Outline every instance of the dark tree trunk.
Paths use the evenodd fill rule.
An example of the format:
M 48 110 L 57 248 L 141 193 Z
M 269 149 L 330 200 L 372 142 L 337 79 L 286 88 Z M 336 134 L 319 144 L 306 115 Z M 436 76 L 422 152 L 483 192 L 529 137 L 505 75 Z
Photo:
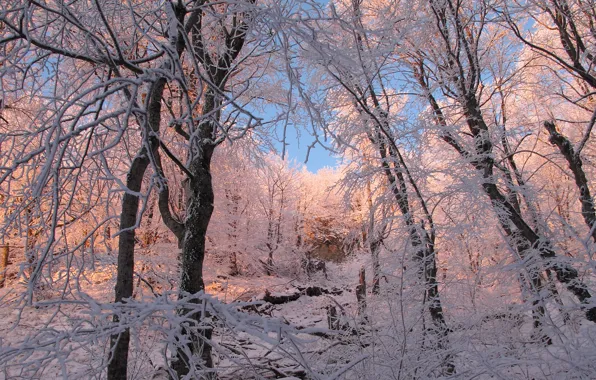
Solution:
M 235 250 L 230 253 L 230 276 L 238 276 L 240 273 L 240 271 L 238 263 L 237 251 Z
M 231 230 L 228 234 L 228 238 L 229 242 L 228 245 L 230 257 L 229 256 L 230 266 L 230 276 L 236 276 L 240 274 L 240 269 L 238 263 L 238 251 L 237 247 L 238 237 L 238 220 L 240 216 L 239 213 L 239 202 L 241 198 L 239 195 L 231 194 L 231 192 L 226 189 L 226 198 L 229 200 L 227 201 L 232 203 L 232 211 L 231 213 L 234 219 L 229 225 L 230 228 L 231 226 Z
M 185 229 L 184 224 L 177 220 L 173 215 L 170 209 L 170 195 L 169 186 L 165 180 L 163 186 L 158 196 L 158 207 L 164 223 L 174 234 L 176 236 L 178 243 L 178 248 L 183 248 L 183 241 L 185 233 Z M 162 178 L 165 178 L 163 171 L 160 154 L 157 151 L 154 157 L 156 162 L 156 164 Z
M 269 210 L 268 218 L 269 218 L 267 231 L 267 241 L 266 246 L 268 250 L 268 256 L 264 267 L 267 276 L 271 276 L 273 273 L 273 269 L 274 263 L 273 258 L 273 254 L 277 247 L 275 244 L 274 228 L 273 219 L 273 205 L 274 199 L 272 195 L 271 200 L 272 204 Z
M 556 256 L 551 244 L 547 239 L 538 235 L 526 222 L 516 207 L 510 203 L 500 191 L 494 181 L 493 176 L 494 162 L 492 156 L 492 144 L 488 132 L 488 127 L 484 120 L 478 103 L 474 95 L 469 95 L 464 108 L 466 119 L 470 130 L 476 139 L 474 156 L 479 158 L 472 161 L 473 165 L 482 173 L 485 180 L 483 187 L 497 213 L 500 224 L 508 237 L 511 245 L 515 248 L 522 259 L 527 259 L 531 249 L 538 249 L 542 258 L 546 259 L 546 268 L 551 269 L 556 273 L 559 281 L 565 284 L 570 291 L 583 303 L 588 303 L 591 296 L 584 284 L 579 281 L 578 271 L 566 263 L 553 260 Z M 540 263 L 528 266 L 530 281 L 535 292 L 539 294 L 543 287 L 540 273 L 543 269 Z M 541 316 L 535 316 L 534 321 L 535 326 L 540 326 L 539 320 L 545 313 L 544 306 L 540 300 L 535 300 L 533 309 Z M 592 308 L 585 314 L 588 320 L 596 322 L 596 308 Z
M 204 118 L 195 129 L 184 133 L 188 139 L 188 161 L 184 169 L 189 177 L 186 188 L 186 218 L 183 224 L 175 221 L 167 227 L 176 229 L 175 234 L 182 237 L 180 297 L 195 296 L 204 290 L 203 267 L 207 229 L 214 209 L 214 196 L 211 172 L 211 160 L 217 142 L 217 130 L 220 124 L 221 110 L 221 95 L 225 90 L 226 82 L 235 68 L 234 63 L 244 45 L 252 13 L 246 9 L 233 14 L 233 27 L 224 30 L 225 38 L 220 42 L 223 46 L 222 52 L 219 48 L 215 52 L 210 48 L 211 42 L 206 42 L 203 33 L 203 7 L 198 7 L 190 16 L 184 31 L 190 33 L 193 58 L 201 65 L 209 79 L 204 89 L 201 114 Z M 199 299 L 193 298 L 197 306 L 192 308 L 182 307 L 178 312 L 188 318 L 182 326 L 182 333 L 188 343 L 177 348 L 176 357 L 172 365 L 179 379 L 189 374 L 196 378 L 195 368 L 201 371 L 201 378 L 215 379 L 216 375 L 213 369 L 210 341 L 213 329 L 205 324 L 208 316 L 198 309 Z M 247 6 L 254 4 L 255 0 L 247 0 Z M 184 44 L 184 38 L 178 38 L 178 44 Z M 165 214 L 169 213 L 169 208 L 164 207 Z M 180 12 L 183 18 L 184 10 Z M 202 363 L 197 363 L 198 358 Z
M 440 348 L 445 348 L 449 346 L 448 337 L 449 330 L 444 316 L 436 279 L 436 254 L 434 250 L 434 235 L 432 218 L 427 208 L 426 203 L 416 183 L 410 173 L 396 143 L 388 121 L 388 113 L 382 107 L 376 92 L 370 83 L 365 90 L 358 88 L 356 92 L 362 94 L 366 93 L 370 94 L 372 104 L 368 106 L 368 100 L 354 99 L 356 109 L 370 119 L 372 126 L 368 132 L 368 138 L 377 149 L 381 159 L 381 166 L 408 230 L 411 245 L 414 250 L 414 259 L 419 263 L 418 270 L 419 277 L 424 283 L 425 287 L 424 296 L 431 301 L 429 311 L 438 334 Z M 428 223 L 430 231 L 425 228 L 424 223 L 417 223 L 408 198 L 408 184 L 412 187 L 421 205 Z M 444 364 L 446 374 L 455 374 L 455 368 L 451 356 L 446 356 Z M 363 29 L 358 1 L 352 1 L 353 6 L 358 26 Z M 360 49 L 364 50 L 364 37 L 357 34 L 357 42 Z
M 383 236 L 385 232 L 385 220 L 377 224 L 375 220 L 375 211 L 373 207 L 371 184 L 369 180 L 367 183 L 367 204 L 368 204 L 370 223 L 369 221 L 368 233 L 366 233 L 364 239 L 368 243 L 372 258 L 373 275 L 372 294 L 379 294 L 380 290 L 381 264 L 380 266 L 379 255 L 383 241 Z M 380 223 L 380 226 L 376 225 Z
M 527 224 L 523 218 L 506 199 L 500 192 L 494 183 L 484 183 L 483 187 L 498 215 L 501 226 L 510 240 L 510 244 L 515 247 L 522 259 L 526 259 L 530 248 L 537 249 L 542 257 L 545 261 L 546 268 L 554 271 L 559 282 L 565 284 L 568 290 L 572 292 L 580 301 L 585 304 L 590 302 L 591 295 L 586 286 L 580 281 L 578 272 L 570 264 L 556 260 L 556 255 L 550 242 L 545 238 L 540 236 Z M 538 292 L 542 287 L 540 277 L 535 271 L 540 272 L 540 267 L 530 267 L 532 282 Z M 592 307 L 586 311 L 586 318 L 592 322 L 596 322 L 596 307 Z M 514 233 L 511 225 L 515 226 L 518 231 Z
M 370 247 L 372 258 L 373 275 L 372 292 L 374 294 L 379 294 L 380 290 L 381 267 L 379 259 L 379 255 L 382 242 L 382 238 L 377 238 L 370 242 Z
M 358 308 L 358 314 L 362 319 L 363 322 L 367 319 L 366 314 L 367 305 L 366 296 L 366 288 L 365 267 L 361 267 L 359 274 L 359 283 L 356 288 L 356 293 Z
M 327 317 L 328 329 L 331 330 L 339 330 L 340 328 L 340 322 L 336 306 L 331 305 L 327 307 Z
M 126 299 L 132 297 L 133 291 L 134 262 L 135 232 L 134 226 L 136 225 L 140 198 L 127 192 L 122 199 L 122 211 L 120 221 L 120 226 L 119 245 L 117 274 L 115 290 L 115 303 L 121 303 Z M 126 328 L 119 334 L 111 335 L 111 358 L 108 368 L 108 380 L 127 380 L 128 351 L 130 338 L 130 330 Z M 134 159 L 130 170 L 127 176 L 127 187 L 134 192 L 140 192 L 143 177 L 149 163 L 145 148 Z M 120 320 L 118 315 L 114 315 L 113 320 L 117 324 Z
M 582 167 L 583 163 L 580 155 L 575 152 L 572 144 L 566 137 L 557 131 L 555 125 L 551 122 L 545 122 L 544 125 L 550 135 L 549 141 L 554 145 L 556 145 L 561 153 L 565 158 L 573 174 L 576 185 L 580 193 L 580 200 L 583 218 L 590 231 L 590 234 L 596 244 L 596 212 L 591 194 L 588 180 Z
M 135 238 L 135 227 L 137 223 L 139 204 L 139 197 L 133 194 L 140 192 L 144 175 L 151 161 L 149 155 L 157 153 L 158 141 L 150 132 L 158 133 L 161 114 L 161 101 L 166 80 L 162 78 L 156 81 L 151 88 L 147 111 L 148 115 L 143 136 L 143 146 L 133 161 L 127 175 L 126 186 L 131 191 L 124 194 L 122 202 L 122 211 L 120 221 L 120 227 L 117 274 L 115 290 L 115 304 L 124 302 L 133 295 L 134 260 Z M 108 380 L 127 380 L 128 351 L 130 336 L 130 332 L 128 326 L 118 334 L 112 335 L 110 340 L 111 358 L 108 367 Z M 116 313 L 113 318 L 114 323 L 118 323 L 120 319 Z M 151 152 L 147 150 L 148 145 Z
M 433 239 L 423 226 L 417 224 L 411 212 L 406 190 L 407 186 L 403 172 L 407 170 L 400 159 L 398 150 L 394 142 L 386 137 L 390 133 L 386 127 L 382 126 L 378 128 L 377 140 L 387 141 L 391 148 L 386 150 L 385 143 L 378 144 L 380 154 L 383 160 L 382 164 L 386 176 L 408 229 L 411 244 L 414 249 L 414 258 L 419 264 L 418 270 L 419 278 L 425 283 L 425 299 L 429 301 L 429 312 L 439 336 L 440 349 L 448 346 L 448 329 L 443 310 L 436 277 L 437 267 Z M 455 369 L 451 358 L 446 358 L 446 373 L 454 373 Z M 389 164 L 389 157 L 393 163 L 393 169 Z M 419 197 L 420 202 L 424 203 L 423 199 Z
M 185 226 L 181 259 L 181 269 L 180 292 L 181 297 L 188 295 L 195 295 L 204 290 L 203 269 L 207 229 L 214 209 L 214 196 L 211 172 L 211 161 L 215 145 L 207 142 L 215 139 L 216 126 L 219 118 L 218 104 L 213 90 L 208 89 L 203 107 L 203 115 L 213 115 L 199 125 L 199 132 L 195 140 L 190 141 L 191 145 L 188 170 L 192 176 L 189 180 Z M 172 366 L 180 379 L 194 369 L 194 359 L 188 357 L 187 352 L 203 360 L 199 365 L 204 372 L 204 378 L 214 378 L 215 374 L 209 370 L 213 367 L 211 348 L 207 341 L 211 339 L 212 329 L 208 326 L 202 326 L 194 333 L 190 326 L 196 327 L 205 322 L 205 316 L 197 310 L 191 310 L 184 308 L 178 312 L 191 318 L 183 328 L 182 334 L 190 337 L 187 348 L 181 347 L 177 350 L 176 359 Z

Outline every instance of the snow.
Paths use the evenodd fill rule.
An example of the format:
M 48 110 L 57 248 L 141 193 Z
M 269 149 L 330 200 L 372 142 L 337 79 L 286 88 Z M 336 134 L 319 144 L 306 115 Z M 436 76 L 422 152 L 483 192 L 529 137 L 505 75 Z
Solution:
M 329 280 L 321 276 L 313 279 L 272 276 L 220 278 L 224 267 L 209 258 L 206 263 L 206 281 L 208 294 L 223 304 L 213 304 L 215 313 L 226 321 L 215 333 L 213 340 L 218 348 L 214 360 L 222 378 L 251 378 L 258 373 L 272 375 L 264 369 L 271 366 L 281 373 L 305 369 L 318 379 L 357 378 L 373 364 L 380 379 L 390 374 L 381 368 L 385 359 L 404 367 L 403 376 L 409 376 L 408 367 L 414 363 L 429 376 L 437 369 L 416 357 L 419 336 L 416 331 L 421 320 L 403 313 L 404 302 L 417 295 L 402 291 L 401 299 L 386 298 L 394 292 L 384 285 L 384 292 L 377 297 L 369 295 L 367 321 L 357 316 L 354 289 L 360 267 L 368 262 L 368 256 L 358 256 L 343 264 L 329 264 Z M 26 306 L 17 310 L 14 303 L 5 301 L 0 311 L 1 357 L 6 358 L 5 375 L 60 377 L 90 379 L 100 376 L 106 353 L 106 335 L 96 330 L 104 325 L 101 315 L 106 315 L 114 283 L 114 266 L 109 256 L 97 261 L 81 289 L 88 298 L 97 302 L 61 302 L 59 314 L 52 294 L 46 294 L 47 299 L 38 299 L 38 306 Z M 588 361 L 596 359 L 596 350 L 585 351 L 594 341 L 589 336 L 596 336 L 596 329 L 581 323 L 582 336 L 564 328 L 552 346 L 542 347 L 528 341 L 532 332 L 529 315 L 520 326 L 516 320 L 499 319 L 474 322 L 469 316 L 463 316 L 461 327 L 451 321 L 454 327 L 450 339 L 458 353 L 457 365 L 467 377 L 488 378 L 499 376 L 516 379 L 531 373 L 571 379 L 589 372 Z M 171 323 L 176 320 L 174 306 L 167 298 L 155 299 L 143 282 L 135 284 L 136 301 L 145 305 L 138 311 L 146 316 L 134 324 L 131 348 L 131 379 L 152 379 L 167 378 L 166 361 L 169 327 L 150 316 L 162 315 Z M 178 252 L 174 247 L 161 246 L 161 255 L 138 253 L 137 268 L 160 268 L 163 273 L 173 272 L 160 279 L 153 278 L 154 292 L 168 292 L 168 277 L 176 274 L 171 262 Z M 273 296 L 294 294 L 306 285 L 342 289 L 342 295 L 301 296 L 295 301 L 266 307 L 261 300 L 267 290 Z M 342 311 L 341 321 L 355 330 L 347 333 L 328 331 L 327 326 L 327 306 L 338 306 Z M 238 302 L 242 305 L 256 305 L 263 315 L 259 316 L 252 311 L 238 312 L 227 308 L 226 304 Z M 575 355 L 581 355 L 583 367 L 567 367 L 564 363 Z M 19 363 L 30 363 L 31 369 L 40 365 L 39 360 L 44 360 L 44 365 L 34 372 L 21 372 Z M 7 299 L 8 289 L 18 289 L 18 283 L 12 283 L 10 288 L 3 289 L 0 295 Z M 246 366 L 250 363 L 262 369 L 252 373 Z M 67 340 L 55 340 L 62 334 L 69 335 Z M 28 345 L 36 348 L 32 351 L 22 350 Z M 43 341 L 51 343 L 45 350 Z M 19 348 L 17 352 L 11 352 L 11 347 Z M 289 374 L 286 378 L 298 378 Z
M 181 2 L 111 1 L 37 2 L 13 0 L 0 11 L 0 242 L 11 246 L 5 286 L 0 289 L 0 377 L 8 379 L 105 379 L 111 337 L 131 329 L 129 379 L 172 378 L 171 364 L 176 352 L 187 352 L 195 372 L 203 370 L 196 340 L 207 335 L 219 379 L 383 380 L 388 379 L 596 379 L 596 325 L 587 319 L 586 310 L 595 311 L 596 276 L 590 188 L 595 169 L 593 72 L 596 18 L 580 0 L 566 0 L 564 13 L 549 1 L 503 2 L 496 7 L 476 0 L 407 2 L 390 0 Z M 179 294 L 181 257 L 159 215 L 158 192 L 168 185 L 171 213 L 186 224 L 185 236 L 204 237 L 191 222 L 197 199 L 183 163 L 198 158 L 195 150 L 217 145 L 211 164 L 215 198 L 207 238 L 204 294 Z M 140 197 L 133 298 L 114 304 L 118 221 L 124 192 Z M 313 173 L 271 150 L 293 144 L 289 127 L 303 140 L 333 149 L 342 165 Z M 153 153 L 140 190 L 133 192 L 124 186 L 131 161 L 150 136 L 159 138 L 163 167 L 157 169 Z M 372 294 L 372 269 L 380 267 L 380 293 Z M 149 137 L 145 128 L 148 114 L 155 123 Z M 424 259 L 417 257 L 413 244 L 425 247 Z M 209 137 L 200 131 L 206 126 L 217 128 Z M 556 129 L 564 144 L 551 144 Z

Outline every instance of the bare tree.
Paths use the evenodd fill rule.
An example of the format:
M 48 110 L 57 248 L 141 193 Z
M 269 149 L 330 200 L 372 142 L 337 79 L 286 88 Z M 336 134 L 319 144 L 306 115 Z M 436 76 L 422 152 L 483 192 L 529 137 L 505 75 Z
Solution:
M 157 187 L 160 192 L 159 206 L 164 222 L 183 243 L 181 297 L 203 291 L 202 270 L 206 231 L 213 208 L 213 196 L 210 167 L 213 150 L 222 141 L 240 136 L 255 125 L 256 121 L 237 99 L 226 95 L 227 84 L 236 71 L 236 61 L 245 42 L 252 16 L 254 2 L 213 7 L 205 1 L 193 1 L 187 4 L 179 1 L 165 3 L 156 7 L 149 5 L 104 4 L 93 2 L 70 5 L 58 3 L 14 3 L 0 18 L 4 27 L 0 42 L 11 51 L 2 62 L 2 71 L 13 78 L 2 87 L 17 95 L 25 93 L 18 83 L 30 82 L 34 84 L 28 91 L 35 95 L 45 93 L 49 82 L 55 89 L 54 103 L 49 102 L 38 112 L 39 130 L 5 135 L 15 142 L 26 143 L 8 155 L 14 161 L 3 166 L 0 181 L 5 184 L 33 162 L 38 162 L 33 190 L 14 215 L 51 211 L 49 224 L 40 230 L 47 235 L 42 252 L 32 256 L 31 289 L 38 280 L 49 253 L 59 237 L 56 233 L 63 215 L 70 212 L 69 203 L 60 200 L 67 194 L 62 190 L 92 164 L 98 164 L 103 176 L 120 183 L 124 191 L 120 224 L 116 304 L 125 303 L 133 294 L 135 231 L 141 220 L 144 207 L 139 205 L 147 196 L 142 189 L 147 170 L 151 168 L 155 176 L 147 192 Z M 169 192 L 163 171 L 162 154 L 189 178 L 185 223 L 181 223 L 171 214 L 168 203 Z M 119 314 L 113 320 L 123 326 L 112 338 L 108 378 L 126 378 L 129 330 Z M 125 183 L 119 180 L 121 164 L 112 151 L 129 147 L 137 150 L 126 173 Z M 188 349 L 180 345 L 176 369 L 180 375 L 189 372 Z M 183 164 L 170 144 L 176 138 L 187 142 L 187 163 Z M 36 85 L 43 69 L 56 66 L 56 76 Z M 225 107 L 238 111 L 227 124 L 220 118 Z M 179 311 L 197 323 L 202 317 L 193 310 L 184 308 Z M 162 129 L 164 105 L 170 115 L 170 128 Z M 49 199 L 48 206 L 34 210 L 32 201 Z M 211 39 L 221 40 L 225 49 L 212 45 Z M 200 339 L 190 346 L 192 352 L 204 343 Z M 211 366 L 208 350 L 204 350 L 207 368 Z M 245 127 L 235 127 L 235 123 L 246 123 Z
M 264 163 L 259 171 L 259 176 L 263 183 L 264 190 L 265 194 L 258 199 L 266 219 L 266 238 L 265 245 L 267 253 L 267 258 L 264 263 L 264 269 L 268 276 L 274 274 L 274 255 L 276 251 L 282 247 L 282 242 L 285 240 L 283 227 L 286 221 L 288 211 L 292 205 L 292 191 L 297 181 L 297 174 L 296 169 L 292 167 L 287 159 L 283 160 L 274 156 L 270 156 Z
M 579 279 L 578 271 L 565 262 L 557 259 L 552 243 L 530 226 L 516 208 L 499 189 L 495 173 L 494 144 L 491 138 L 490 129 L 482 113 L 482 105 L 479 95 L 481 90 L 482 76 L 481 55 L 485 53 L 481 44 L 489 9 L 486 4 L 474 10 L 465 4 L 446 1 L 429 1 L 428 9 L 434 20 L 432 25 L 435 44 L 427 49 L 421 49 L 414 53 L 415 61 L 413 68 L 416 77 L 431 107 L 436 122 L 440 129 L 441 138 L 450 145 L 482 175 L 483 180 L 482 187 L 494 207 L 500 223 L 510 242 L 521 258 L 534 263 L 529 266 L 529 280 L 536 292 L 542 290 L 541 263 L 530 258 L 533 250 L 538 251 L 545 266 L 555 272 L 559 281 L 565 284 L 570 291 L 583 303 L 590 303 L 591 295 L 586 286 Z M 459 108 L 469 131 L 456 134 L 450 129 L 443 109 L 433 94 L 434 87 L 440 89 L 444 95 L 453 100 Z M 539 301 L 534 302 L 538 314 L 534 317 L 537 325 L 544 312 L 544 308 Z M 591 321 L 596 321 L 596 308 L 589 308 L 585 316 Z M 473 18 L 478 22 L 470 26 L 464 22 L 464 17 Z M 469 135 L 470 142 L 462 140 Z
M 345 46 L 336 46 L 322 36 L 312 39 L 305 32 L 302 38 L 307 41 L 316 55 L 316 59 L 332 80 L 343 92 L 342 96 L 348 107 L 356 113 L 356 125 L 350 125 L 345 133 L 332 132 L 338 139 L 338 143 L 344 145 L 344 149 L 350 149 L 355 146 L 359 135 L 364 135 L 375 154 L 378 167 L 385 178 L 390 194 L 406 225 L 409 241 L 414 251 L 412 255 L 418 266 L 417 274 L 424 285 L 424 302 L 431 316 L 438 339 L 438 348 L 447 349 L 449 345 L 448 328 L 440 298 L 437 271 L 435 241 L 435 229 L 433 219 L 421 190 L 407 163 L 392 123 L 395 123 L 394 113 L 398 108 L 384 73 L 393 69 L 384 67 L 391 61 L 387 58 L 392 54 L 389 40 L 381 33 L 377 33 L 367 27 L 364 15 L 363 1 L 354 0 L 339 9 L 331 8 L 332 19 L 337 21 L 336 28 L 350 48 L 351 55 L 347 54 Z M 451 356 L 447 355 L 444 359 L 444 370 L 446 374 L 454 374 L 455 368 Z M 389 20 L 398 20 L 397 7 L 390 5 L 384 10 L 390 15 Z M 378 245 L 377 236 L 369 236 L 370 243 Z M 386 26 L 381 23 L 380 30 Z M 372 247 L 376 251 L 379 247 Z
M 595 59 L 593 46 L 596 39 L 593 29 L 596 18 L 593 7 L 580 1 L 554 0 L 543 2 L 532 1 L 527 4 L 508 4 L 502 13 L 512 33 L 526 46 L 553 66 L 550 70 L 554 72 L 558 69 L 563 70 L 574 79 L 569 81 L 557 74 L 567 91 L 561 91 L 558 95 L 576 108 L 591 115 L 588 123 L 578 142 L 575 146 L 563 132 L 557 129 L 554 120 L 544 120 L 544 127 L 550 136 L 550 142 L 557 147 L 567 162 L 578 189 L 583 218 L 595 243 L 596 241 L 596 213 L 587 176 L 583 168 L 581 153 L 589 139 L 596 120 L 596 111 L 591 103 L 596 85 L 596 77 L 593 70 Z M 519 26 L 522 22 L 533 20 L 539 29 L 536 37 Z M 566 114 L 565 119 L 570 119 Z
M 42 144 L 25 145 L 23 150 L 14 152 L 13 163 L 2 172 L 2 181 L 10 181 L 14 173 L 29 165 L 34 160 L 40 163 L 38 175 L 31 184 L 36 190 L 28 195 L 23 211 L 30 216 L 32 201 L 47 198 L 47 194 L 54 194 L 48 210 L 53 220 L 42 228 L 49 237 L 43 244 L 41 255 L 31 262 L 33 271 L 29 282 L 31 290 L 39 280 L 42 268 L 49 263 L 48 254 L 54 247 L 59 246 L 62 215 L 72 214 L 72 201 L 76 196 L 75 190 L 85 176 L 96 175 L 88 179 L 92 182 L 100 176 L 117 179 L 120 168 L 112 151 L 132 134 L 130 130 L 140 127 L 142 137 L 138 154 L 132 161 L 125 184 L 121 215 L 116 302 L 121 302 L 132 295 L 134 263 L 134 229 L 139 223 L 138 207 L 143 176 L 150 163 L 149 155 L 158 148 L 157 138 L 151 134 L 158 132 L 159 110 L 165 79 L 155 79 L 149 67 L 164 54 L 163 49 L 157 49 L 157 53 L 151 53 L 149 48 L 132 50 L 130 41 L 140 37 L 143 21 L 137 19 L 135 12 L 151 14 L 157 9 L 139 6 L 135 9 L 116 5 L 103 5 L 97 2 L 69 6 L 57 3 L 16 3 L 2 15 L 2 23 L 8 27 L 1 44 L 12 46 L 12 54 L 7 56 L 2 69 L 17 73 L 14 78 L 18 81 L 35 83 L 44 69 L 54 67 L 54 78 L 28 88 L 32 96 L 39 96 L 53 87 L 54 97 L 45 103 L 38 114 L 39 129 L 15 134 L 12 139 L 39 140 Z M 126 378 L 126 369 L 129 335 L 127 328 L 112 341 L 114 361 L 110 365 L 109 378 Z M 145 82 L 149 82 L 149 95 L 141 106 L 136 99 Z M 110 219 L 106 219 L 91 227 L 90 236 Z M 113 16 L 125 20 L 120 26 L 108 21 Z M 72 182 L 72 193 L 64 193 Z M 72 252 L 84 248 L 85 244 L 77 246 Z M 71 201 L 61 201 L 65 196 L 71 196 Z M 96 164 L 100 171 L 89 171 Z M 26 90 L 13 87 L 15 93 Z M 36 69 L 22 71 L 27 67 Z

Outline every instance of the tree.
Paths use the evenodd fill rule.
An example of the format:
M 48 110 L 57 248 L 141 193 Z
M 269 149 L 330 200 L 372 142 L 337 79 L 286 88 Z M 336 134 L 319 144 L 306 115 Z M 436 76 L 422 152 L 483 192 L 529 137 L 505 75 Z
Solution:
M 581 157 L 582 151 L 589 139 L 596 120 L 596 108 L 591 104 L 592 92 L 596 87 L 596 77 L 591 69 L 594 63 L 594 53 L 592 47 L 596 37 L 591 28 L 596 20 L 596 14 L 579 1 L 562 1 L 554 0 L 545 2 L 530 2 L 523 9 L 521 16 L 517 16 L 519 7 L 516 3 L 505 7 L 503 14 L 508 26 L 516 37 L 535 54 L 554 66 L 553 72 L 561 71 L 565 74 L 557 73 L 557 77 L 568 91 L 562 91 L 560 96 L 575 107 L 591 115 L 584 132 L 574 147 L 569 138 L 557 130 L 554 120 L 544 120 L 544 127 L 550 136 L 549 141 L 556 146 L 565 159 L 572 173 L 578 190 L 583 219 L 588 227 L 593 240 L 596 242 L 596 214 L 589 185 Z M 533 22 L 538 30 L 532 34 L 524 31 L 518 26 L 523 22 Z M 570 82 L 565 77 L 567 75 L 571 77 Z M 580 96 L 575 101 L 574 96 Z M 568 113 L 564 119 L 568 120 Z
M 435 22 L 428 24 L 436 38 L 436 43 L 424 49 L 416 45 L 413 52 L 414 60 L 413 71 L 421 88 L 430 105 L 442 139 L 450 145 L 483 176 L 482 188 L 491 201 L 501 225 L 511 244 L 522 259 L 529 261 L 533 250 L 538 251 L 547 268 L 555 272 L 559 281 L 565 284 L 570 291 L 583 303 L 589 303 L 591 295 L 585 285 L 579 281 L 578 271 L 567 263 L 556 259 L 556 255 L 552 243 L 531 227 L 498 187 L 495 172 L 494 144 L 491 138 L 489 126 L 483 117 L 480 96 L 483 69 L 480 57 L 484 55 L 486 49 L 490 52 L 490 45 L 486 47 L 481 44 L 487 29 L 486 22 L 490 9 L 486 4 L 476 8 L 463 3 L 455 3 L 448 1 L 429 1 L 427 10 Z M 448 122 L 442 107 L 433 94 L 434 87 L 440 89 L 460 110 L 469 132 L 453 132 L 449 129 Z M 529 272 L 529 280 L 535 292 L 542 290 L 542 284 L 540 264 L 533 257 Z M 535 324 L 539 325 L 539 320 L 545 312 L 539 301 L 534 301 L 537 312 Z M 589 308 L 586 315 L 587 319 L 596 322 L 596 308 Z M 463 18 L 476 20 L 476 24 L 467 24 Z M 470 141 L 463 140 L 468 135 Z
M 160 209 L 164 221 L 183 242 L 181 294 L 195 294 L 203 289 L 202 272 L 206 231 L 213 208 L 213 196 L 210 165 L 214 147 L 223 141 L 240 136 L 255 126 L 256 120 L 235 98 L 226 95 L 231 77 L 237 74 L 236 61 L 245 42 L 254 10 L 252 2 L 214 7 L 203 1 L 194 1 L 188 4 L 178 1 L 159 5 L 82 3 L 74 5 L 56 3 L 14 4 L 2 15 L 3 31 L 1 42 L 10 52 L 2 64 L 3 72 L 12 75 L 14 87 L 2 86 L 15 94 L 41 94 L 48 90 L 38 79 L 46 77 L 43 70 L 55 70 L 55 77 L 46 81 L 53 85 L 55 95 L 38 114 L 40 129 L 12 137 L 14 141 L 37 141 L 14 153 L 12 164 L 3 169 L 1 182 L 7 181 L 22 168 L 37 160 L 40 164 L 29 199 L 48 199 L 53 220 L 45 230 L 50 234 L 45 249 L 36 261 L 31 284 L 35 283 L 51 247 L 57 245 L 53 234 L 59 226 L 60 213 L 69 212 L 68 202 L 60 202 L 62 189 L 88 167 L 87 163 L 97 162 L 101 173 L 119 183 L 120 167 L 112 152 L 127 145 L 137 149 L 121 187 L 124 191 L 120 224 L 116 303 L 122 303 L 132 296 L 134 267 L 135 228 L 139 225 L 144 207 L 139 211 L 139 202 L 148 196 L 141 192 L 146 170 L 151 169 L 155 176 L 148 191 L 156 187 L 160 190 Z M 168 207 L 168 187 L 163 175 L 162 154 L 168 157 L 189 177 L 185 223 L 175 220 Z M 112 339 L 112 352 L 108 378 L 126 378 L 129 332 L 125 325 Z M 172 147 L 181 138 L 187 142 L 187 164 L 182 164 Z M 185 348 L 180 347 L 177 370 L 181 375 L 189 370 Z M 242 128 L 221 119 L 224 107 L 236 123 L 247 123 Z M 170 114 L 170 128 L 162 129 L 164 105 Z M 74 169 L 70 169 L 63 159 L 69 155 L 76 157 Z M 212 45 L 211 38 L 222 39 L 225 49 Z M 180 313 L 193 315 L 196 322 L 201 318 L 193 311 L 186 309 Z M 33 85 L 22 89 L 17 86 L 28 81 Z M 206 349 L 205 358 L 209 367 L 209 356 Z M 179 137 L 172 137 L 169 131 L 175 132 Z M 26 206 L 15 213 L 26 212 Z M 114 315 L 115 323 L 121 316 Z
M 342 132 L 336 131 L 331 133 L 338 138 L 338 143 L 346 149 L 362 144 L 371 146 L 379 170 L 383 173 L 388 189 L 408 231 L 409 241 L 414 251 L 412 255 L 418 266 L 417 274 L 424 283 L 424 302 L 428 307 L 438 338 L 439 349 L 448 348 L 448 328 L 440 299 L 437 274 L 434 221 L 424 198 L 404 156 L 396 131 L 396 94 L 391 89 L 392 82 L 384 76 L 396 67 L 390 67 L 389 58 L 393 52 L 391 47 L 392 41 L 383 32 L 387 26 L 399 18 L 399 7 L 391 3 L 370 4 L 356 0 L 345 3 L 332 4 L 329 15 L 337 22 L 331 26 L 337 31 L 337 35 L 326 37 L 322 33 L 312 38 L 306 32 L 300 36 L 308 42 L 314 61 L 319 62 L 336 88 L 330 97 L 339 98 L 341 103 L 335 106 L 352 117 Z M 455 372 L 452 359 L 448 354 L 444 359 L 444 368 L 446 375 Z M 382 20 L 367 16 L 379 11 L 378 6 L 388 17 Z M 420 215 L 414 211 L 414 202 L 419 208 Z
M 274 156 L 269 156 L 262 167 L 258 174 L 265 190 L 259 200 L 264 215 L 266 220 L 266 239 L 265 243 L 267 254 L 267 258 L 263 265 L 268 276 L 274 274 L 274 253 L 281 247 L 284 240 L 291 240 L 284 237 L 284 225 L 287 224 L 287 214 L 289 209 L 293 209 L 292 205 L 293 189 L 296 185 L 298 172 L 291 167 L 288 161 L 280 159 Z

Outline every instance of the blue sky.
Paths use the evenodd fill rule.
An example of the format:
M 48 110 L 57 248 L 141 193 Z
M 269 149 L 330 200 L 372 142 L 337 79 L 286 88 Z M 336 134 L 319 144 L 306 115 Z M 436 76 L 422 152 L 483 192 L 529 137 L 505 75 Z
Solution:
M 339 165 L 339 160 L 334 157 L 330 151 L 325 149 L 322 146 L 318 145 L 311 149 L 306 166 L 309 171 L 315 173 L 320 169 L 324 167 L 333 167 Z M 312 142 L 312 137 L 308 136 L 302 136 L 299 138 L 290 135 L 287 140 L 287 145 L 286 149 L 289 159 L 303 164 L 307 155 L 308 147 Z

